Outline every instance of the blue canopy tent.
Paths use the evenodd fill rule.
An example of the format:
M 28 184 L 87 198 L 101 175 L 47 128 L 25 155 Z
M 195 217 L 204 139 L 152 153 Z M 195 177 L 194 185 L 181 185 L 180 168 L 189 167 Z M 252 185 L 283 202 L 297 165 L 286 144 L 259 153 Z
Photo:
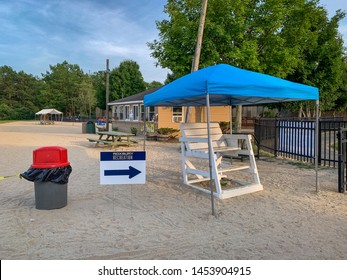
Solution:
M 224 64 L 211 66 L 189 74 L 178 79 L 163 87 L 155 92 L 144 97 L 144 106 L 207 106 L 207 121 L 209 129 L 210 117 L 209 105 L 216 106 L 253 105 L 268 103 L 307 100 L 312 100 L 316 101 L 317 113 L 319 104 L 319 93 L 318 88 L 292 82 L 268 75 L 250 71 Z M 318 168 L 317 156 L 318 146 L 315 140 L 316 146 L 315 153 L 316 171 Z M 316 175 L 317 179 L 316 187 L 318 191 L 318 175 Z M 210 135 L 208 132 L 209 143 L 210 145 Z M 318 123 L 318 113 L 316 119 Z M 316 139 L 318 135 L 316 130 Z
M 221 64 L 205 68 L 182 77 L 163 87 L 155 92 L 144 97 L 144 106 L 206 106 L 206 96 L 209 95 L 209 99 L 210 105 L 216 106 L 239 105 L 255 105 L 265 103 L 305 100 L 319 100 L 318 88 L 292 82 L 268 75 L 245 70 L 225 64 Z

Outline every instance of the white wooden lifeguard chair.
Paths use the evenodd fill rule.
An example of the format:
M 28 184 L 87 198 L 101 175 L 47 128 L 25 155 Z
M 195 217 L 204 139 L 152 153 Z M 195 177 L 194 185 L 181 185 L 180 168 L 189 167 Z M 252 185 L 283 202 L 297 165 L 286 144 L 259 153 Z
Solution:
M 208 138 L 207 123 L 184 123 L 180 125 L 181 137 L 180 136 L 182 160 L 183 180 L 184 184 L 207 193 L 212 192 L 202 183 L 210 180 L 210 174 L 212 174 L 212 179 L 214 183 L 214 196 L 220 199 L 224 199 L 263 190 L 263 186 L 261 185 L 252 147 L 251 142 L 251 135 L 243 134 L 223 134 L 218 123 L 210 123 L 210 131 L 212 146 L 213 161 L 209 165 Z M 237 161 L 232 158 L 244 156 L 244 161 Z M 227 188 L 222 186 L 223 181 L 229 184 Z M 212 172 L 210 173 L 209 166 L 211 165 Z

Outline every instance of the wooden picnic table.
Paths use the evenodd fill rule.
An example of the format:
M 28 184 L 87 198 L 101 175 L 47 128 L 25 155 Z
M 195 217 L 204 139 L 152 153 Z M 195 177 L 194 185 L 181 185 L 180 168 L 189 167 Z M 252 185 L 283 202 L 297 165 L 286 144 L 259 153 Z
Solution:
M 124 145 L 129 146 L 132 144 L 137 143 L 136 141 L 132 140 L 132 137 L 136 135 L 133 134 L 124 132 L 114 131 L 99 131 L 96 133 L 100 136 L 99 137 L 98 139 L 94 138 L 86 138 L 91 142 L 95 142 L 97 147 L 99 144 L 110 145 L 113 147 L 119 146 L 120 145 Z

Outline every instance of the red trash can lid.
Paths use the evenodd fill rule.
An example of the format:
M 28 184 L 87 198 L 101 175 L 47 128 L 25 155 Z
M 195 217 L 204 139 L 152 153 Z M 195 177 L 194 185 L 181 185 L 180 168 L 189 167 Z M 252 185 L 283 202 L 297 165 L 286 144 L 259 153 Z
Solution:
M 67 149 L 59 146 L 49 146 L 45 147 L 39 148 L 33 151 L 33 164 L 30 166 L 33 168 L 43 169 L 48 168 L 53 168 L 62 167 L 70 165 L 67 154 Z

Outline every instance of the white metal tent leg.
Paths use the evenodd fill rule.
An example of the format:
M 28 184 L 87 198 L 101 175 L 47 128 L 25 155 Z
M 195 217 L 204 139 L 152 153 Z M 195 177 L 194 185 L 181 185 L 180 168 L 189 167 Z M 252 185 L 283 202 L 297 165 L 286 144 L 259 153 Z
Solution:
M 208 142 L 208 147 L 209 159 L 209 163 L 210 183 L 211 199 L 212 215 L 214 216 L 216 215 L 215 210 L 214 202 L 214 198 L 212 182 L 213 174 L 212 165 L 212 161 L 214 160 L 213 156 L 212 145 L 210 127 L 210 104 L 209 95 L 207 92 L 206 96 L 206 100 L 207 116 L 207 122 Z
M 316 181 L 316 192 L 319 192 L 319 185 L 318 168 L 318 150 L 320 147 L 318 146 L 319 132 L 319 100 L 317 100 L 316 103 L 316 119 L 315 136 L 315 163 Z

